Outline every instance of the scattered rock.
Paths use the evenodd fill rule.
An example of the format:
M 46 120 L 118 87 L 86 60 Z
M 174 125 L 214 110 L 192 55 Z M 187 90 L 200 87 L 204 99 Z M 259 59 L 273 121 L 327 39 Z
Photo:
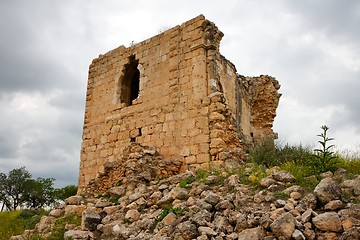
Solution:
M 358 239 L 360 224 L 360 204 L 344 203 L 348 199 L 356 199 L 354 192 L 354 182 L 345 182 L 341 183 L 342 188 L 351 190 L 345 198 L 334 179 L 324 178 L 318 185 L 316 191 L 305 193 L 301 187 L 295 185 L 288 187 L 284 190 L 286 184 L 272 178 L 274 184 L 285 194 L 284 199 L 275 199 L 274 194 L 268 191 L 269 187 L 259 191 L 253 191 L 253 187 L 241 184 L 238 175 L 232 175 L 227 178 L 225 174 L 193 182 L 188 188 L 180 188 L 179 183 L 193 174 L 186 173 L 156 181 L 152 181 L 148 185 L 142 184 L 134 185 L 130 183 L 109 189 L 108 193 L 112 198 L 121 192 L 123 195 L 116 206 L 103 196 L 99 198 L 84 198 L 77 196 L 68 199 L 67 203 L 50 212 L 48 216 L 42 218 L 35 230 L 28 231 L 22 235 L 12 237 L 11 239 L 31 239 L 34 233 L 46 239 L 50 236 L 57 219 L 65 218 L 69 214 L 74 214 L 82 217 L 82 226 L 66 223 L 66 235 L 74 239 L 114 239 L 151 240 L 158 239 L 162 240 L 209 239 L 217 240 L 224 239 L 256 239 L 273 240 L 292 239 L 296 240 L 311 239 Z M 218 182 L 220 177 L 223 184 L 209 184 L 207 180 Z M 280 170 L 273 169 L 273 173 Z
M 128 221 L 133 222 L 138 220 L 140 216 L 140 212 L 139 214 L 138 210 L 134 209 L 131 209 L 127 211 L 125 215 L 125 219 Z
M 274 172 L 273 170 L 271 177 L 275 180 L 281 182 L 287 183 L 288 182 L 295 182 L 296 180 L 296 179 L 293 175 L 286 171 L 280 170 L 275 170 Z
M 341 235 L 340 240 L 356 240 L 360 239 L 360 227 L 355 227 L 351 228 L 347 230 Z
M 95 239 L 95 235 L 92 232 L 79 230 L 69 230 L 64 233 L 64 238 L 67 239 L 67 238 L 80 240 L 84 239 L 88 240 L 89 239 Z
M 295 240 L 305 240 L 306 238 L 302 232 L 297 229 L 295 229 L 292 235 L 292 238 Z
M 65 200 L 65 204 L 68 205 L 80 205 L 83 199 L 83 197 L 81 196 L 75 195 L 77 196 L 72 196 L 66 199 Z
M 324 209 L 327 210 L 333 211 L 344 208 L 345 206 L 345 204 L 340 200 L 333 200 L 329 202 L 325 205 Z

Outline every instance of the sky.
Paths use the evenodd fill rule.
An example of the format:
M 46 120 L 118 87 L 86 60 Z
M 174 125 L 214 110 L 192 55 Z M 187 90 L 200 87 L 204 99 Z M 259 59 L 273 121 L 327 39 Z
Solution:
M 180 1 L 144 0 L 123 1 L 119 0 L 51 0 L 0 0 L 0 172 L 6 173 L 12 169 L 24 166 L 35 177 L 55 177 L 55 187 L 77 184 L 88 69 L 93 58 L 121 45 L 129 46 L 133 42 L 140 42 L 169 28 L 180 24 L 201 14 L 217 25 L 224 34 L 219 52 L 236 65 L 239 74 L 246 76 L 271 75 L 280 82 L 282 95 L 274 124 L 274 131 L 279 134 L 279 142 L 316 146 L 321 125 L 330 126 L 329 135 L 336 139 L 332 142 L 341 150 L 360 152 L 360 26 L 360 0 L 275 0 L 271 1 L 261 0 L 184 0 Z

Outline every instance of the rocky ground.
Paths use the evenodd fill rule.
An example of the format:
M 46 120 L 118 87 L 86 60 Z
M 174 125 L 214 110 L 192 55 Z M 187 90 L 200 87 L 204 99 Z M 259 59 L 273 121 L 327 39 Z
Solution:
M 125 185 L 109 188 L 104 196 L 85 198 L 81 196 L 74 196 L 67 199 L 66 203 L 51 211 L 49 215 L 42 218 L 34 231 L 26 231 L 25 235 L 12 237 L 13 240 L 37 234 L 45 238 L 50 236 L 56 220 L 73 213 L 82 217 L 81 227 L 70 223 L 66 225 L 65 239 L 174 239 L 178 240 L 195 239 L 201 240 L 210 239 L 264 239 L 269 240 L 274 239 L 360 239 L 360 203 L 360 176 L 349 177 L 345 170 L 340 169 L 333 174 L 330 172 L 322 174 L 314 190 L 295 185 L 295 179 L 290 173 L 274 168 L 268 170 L 269 175 L 261 180 L 259 185 L 245 185 L 238 174 L 223 170 L 206 174 L 202 171 L 196 175 L 190 172 L 180 174 L 164 179 L 138 184 L 130 190 L 124 191 Z M 251 164 L 247 170 L 251 170 Z

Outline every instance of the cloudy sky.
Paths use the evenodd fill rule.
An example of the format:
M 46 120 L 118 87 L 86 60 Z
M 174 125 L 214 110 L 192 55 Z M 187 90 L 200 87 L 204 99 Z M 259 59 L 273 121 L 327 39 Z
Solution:
M 266 74 L 276 77 L 281 84 L 282 96 L 278 110 L 274 128 L 279 134 L 280 141 L 295 144 L 315 145 L 322 124 L 330 126 L 330 135 L 335 138 L 335 144 L 340 148 L 360 151 L 360 0 L 272 0 L 227 0 L 217 1 L 183 0 L 178 2 L 161 0 L 134 0 L 130 1 L 112 0 L 97 1 L 93 0 L 22 0 L 0 0 L 0 172 L 5 172 L 24 165 L 36 177 L 55 177 L 57 188 L 77 182 L 88 66 L 95 57 L 121 45 L 129 46 L 132 41 L 140 42 L 168 28 L 182 23 L 200 14 L 215 23 L 225 35 L 221 44 L 221 53 L 236 65 L 239 74 L 247 76 Z

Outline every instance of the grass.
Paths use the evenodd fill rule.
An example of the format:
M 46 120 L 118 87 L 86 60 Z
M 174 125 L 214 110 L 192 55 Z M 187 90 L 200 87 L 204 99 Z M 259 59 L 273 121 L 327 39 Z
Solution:
M 46 239 L 49 240 L 63 240 L 64 238 L 64 233 L 66 232 L 65 227 L 66 224 L 75 224 L 76 226 L 80 226 L 81 224 L 81 217 L 77 216 L 75 213 L 71 213 L 63 217 L 62 217 L 56 220 L 52 230 L 52 233 L 49 238 Z M 40 237 L 36 236 L 35 236 L 34 240 L 37 239 L 41 239 Z
M 0 212 L 0 240 L 8 240 L 12 236 L 23 234 L 26 229 L 34 229 L 36 224 L 40 221 L 41 217 L 46 215 L 49 213 L 43 209 L 38 211 L 25 209 L 26 210 L 20 210 L 5 212 Z M 65 227 L 66 224 L 74 224 L 80 226 L 81 222 L 81 218 L 74 213 L 73 214 L 69 214 L 56 220 L 53 228 L 51 236 L 46 239 L 49 240 L 60 240 L 64 239 Z M 28 240 L 42 240 L 43 238 L 37 235 Z
M 8 240 L 12 236 L 21 234 L 27 229 L 34 229 L 35 225 L 39 222 L 42 216 L 47 215 L 47 212 L 43 210 L 38 211 L 32 210 L 18 210 L 14 211 L 0 212 L 0 240 Z

